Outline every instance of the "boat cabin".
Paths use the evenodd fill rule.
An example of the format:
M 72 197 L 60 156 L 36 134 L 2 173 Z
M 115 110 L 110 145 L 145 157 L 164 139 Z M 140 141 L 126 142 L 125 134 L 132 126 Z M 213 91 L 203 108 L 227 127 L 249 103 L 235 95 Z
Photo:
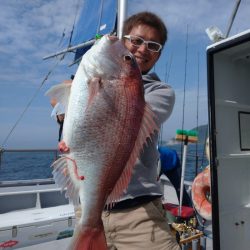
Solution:
M 212 204 L 213 224 L 213 249 L 237 249 L 246 250 L 250 249 L 249 237 L 250 227 L 250 29 L 244 32 L 214 44 L 207 48 L 209 120 L 210 151 Z

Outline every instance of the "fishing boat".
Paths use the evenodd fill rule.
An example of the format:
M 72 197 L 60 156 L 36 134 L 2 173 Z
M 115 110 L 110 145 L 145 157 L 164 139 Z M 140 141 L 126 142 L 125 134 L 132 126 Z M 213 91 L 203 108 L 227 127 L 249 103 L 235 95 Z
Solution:
M 36 180 L 18 181 L 4 181 L 0 183 L 0 236 L 0 249 L 46 249 L 64 249 L 69 244 L 70 238 L 73 234 L 74 228 L 76 221 L 74 208 L 65 197 L 65 193 L 55 184 L 53 179 L 34 179 Z M 176 221 L 179 202 L 175 190 L 173 186 L 167 177 L 163 175 L 160 179 L 164 195 L 163 204 L 166 208 L 166 212 L 169 219 L 169 223 L 173 223 L 177 225 Z M 186 245 L 188 246 L 192 240 L 202 236 L 206 235 L 206 249 L 211 249 L 211 242 L 212 232 L 211 223 L 203 223 L 204 229 L 197 231 L 198 237 L 193 236 Z M 192 183 L 187 181 L 185 184 L 188 191 L 190 193 Z M 191 210 L 191 215 L 188 215 L 188 219 L 195 216 Z M 201 217 L 195 217 L 202 221 Z M 172 213 L 173 209 L 176 212 Z
M 240 249 L 245 250 L 249 249 L 248 236 L 250 232 L 249 223 L 249 186 L 248 178 L 250 174 L 248 166 L 250 145 L 249 128 L 250 116 L 248 90 L 250 47 L 250 30 L 217 42 L 207 48 L 209 111 L 209 135 L 210 139 L 209 148 L 210 154 L 212 209 L 213 222 L 205 221 L 194 209 L 191 217 L 198 221 L 197 233 L 183 239 L 182 249 L 197 249 L 201 244 L 201 239 L 206 241 L 203 245 L 204 249 Z M 65 192 L 56 186 L 52 178 L 47 179 L 41 179 L 0 182 L 0 249 L 22 249 L 26 250 L 37 249 L 65 249 L 69 242 L 72 235 L 76 221 L 74 208 L 64 196 Z M 118 37 L 124 19 L 126 1 L 119 1 L 119 7 L 107 4 L 101 1 L 100 14 L 104 8 L 118 8 L 118 17 L 114 16 L 112 24 L 102 24 L 103 15 L 98 22 L 98 29 L 91 34 L 92 39 L 85 37 L 81 38 L 77 45 L 71 46 L 64 50 L 45 57 L 47 58 L 61 55 L 73 51 L 77 53 L 73 64 L 79 62 L 83 51 L 89 48 L 94 42 L 96 34 L 103 34 L 117 31 Z M 161 182 L 164 195 L 163 201 L 170 223 L 178 224 L 179 216 L 173 210 L 178 211 L 180 205 L 174 188 L 166 176 L 162 176 L 159 181 Z M 191 194 L 192 182 L 183 182 Z M 12 151 L 2 148 L 0 156 Z M 89 9 L 85 8 L 82 16 L 86 15 Z M 235 183 L 238 188 L 232 188 L 231 183 Z M 188 220 L 182 220 L 180 224 L 185 224 Z M 177 225 L 172 231 L 178 231 Z M 187 157 L 183 157 L 183 165 Z
M 13 249 L 33 245 L 44 242 L 61 239 L 72 236 L 75 223 L 75 212 L 72 204 L 70 204 L 61 191 L 54 183 L 52 179 L 42 180 L 16 181 L 3 182 L 0 186 L 0 201 L 1 205 L 0 218 L 1 223 L 0 230 L 0 249 Z

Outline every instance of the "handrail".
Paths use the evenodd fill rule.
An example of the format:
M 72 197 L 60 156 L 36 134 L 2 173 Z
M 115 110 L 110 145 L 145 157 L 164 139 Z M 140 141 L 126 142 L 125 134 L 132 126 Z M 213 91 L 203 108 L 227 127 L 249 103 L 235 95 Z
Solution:
M 53 178 L 49 178 L 45 179 L 37 179 L 25 180 L 21 180 L 5 181 L 0 181 L 0 187 L 7 187 L 24 186 L 29 186 L 42 185 L 53 184 L 55 183 Z
M 47 187 L 43 186 L 37 185 L 39 186 L 29 186 L 24 189 L 26 190 L 20 190 L 20 186 L 18 190 L 16 187 L 12 187 L 12 190 L 10 187 L 3 189 L 1 186 L 0 193 L 0 197 L 13 195 L 30 194 L 36 194 L 52 192 L 61 192 L 62 189 L 55 185 L 52 185 L 52 187 L 46 186 Z

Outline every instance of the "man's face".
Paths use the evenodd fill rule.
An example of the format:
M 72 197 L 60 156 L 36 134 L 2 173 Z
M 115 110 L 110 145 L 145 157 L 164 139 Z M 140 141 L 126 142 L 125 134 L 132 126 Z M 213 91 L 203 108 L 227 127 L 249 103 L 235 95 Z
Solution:
M 154 52 L 149 50 L 146 43 L 141 44 L 140 46 L 136 46 L 131 43 L 129 39 L 125 39 L 125 45 L 128 49 L 135 57 L 140 69 L 142 73 L 147 73 L 154 65 L 158 59 L 160 55 L 160 51 L 158 52 Z M 151 41 L 155 42 L 160 43 L 160 36 L 155 28 L 145 25 L 141 25 L 135 26 L 130 32 L 129 34 L 124 34 L 127 35 L 136 36 L 141 38 L 146 41 Z

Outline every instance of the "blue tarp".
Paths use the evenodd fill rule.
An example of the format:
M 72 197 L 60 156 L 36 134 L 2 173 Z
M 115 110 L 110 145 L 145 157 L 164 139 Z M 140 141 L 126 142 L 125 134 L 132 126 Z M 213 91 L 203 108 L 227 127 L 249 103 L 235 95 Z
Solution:
M 71 44 L 73 46 L 77 45 L 95 38 L 96 34 L 105 34 L 110 33 L 114 30 L 115 26 L 117 9 L 117 1 L 113 0 L 91 0 L 89 1 L 83 1 L 83 5 L 76 25 L 75 26 Z M 87 47 L 89 48 L 84 48 L 77 50 L 75 60 L 76 60 L 91 47 Z M 102 11 L 100 10 L 102 5 Z M 99 20 L 101 16 L 101 21 Z

